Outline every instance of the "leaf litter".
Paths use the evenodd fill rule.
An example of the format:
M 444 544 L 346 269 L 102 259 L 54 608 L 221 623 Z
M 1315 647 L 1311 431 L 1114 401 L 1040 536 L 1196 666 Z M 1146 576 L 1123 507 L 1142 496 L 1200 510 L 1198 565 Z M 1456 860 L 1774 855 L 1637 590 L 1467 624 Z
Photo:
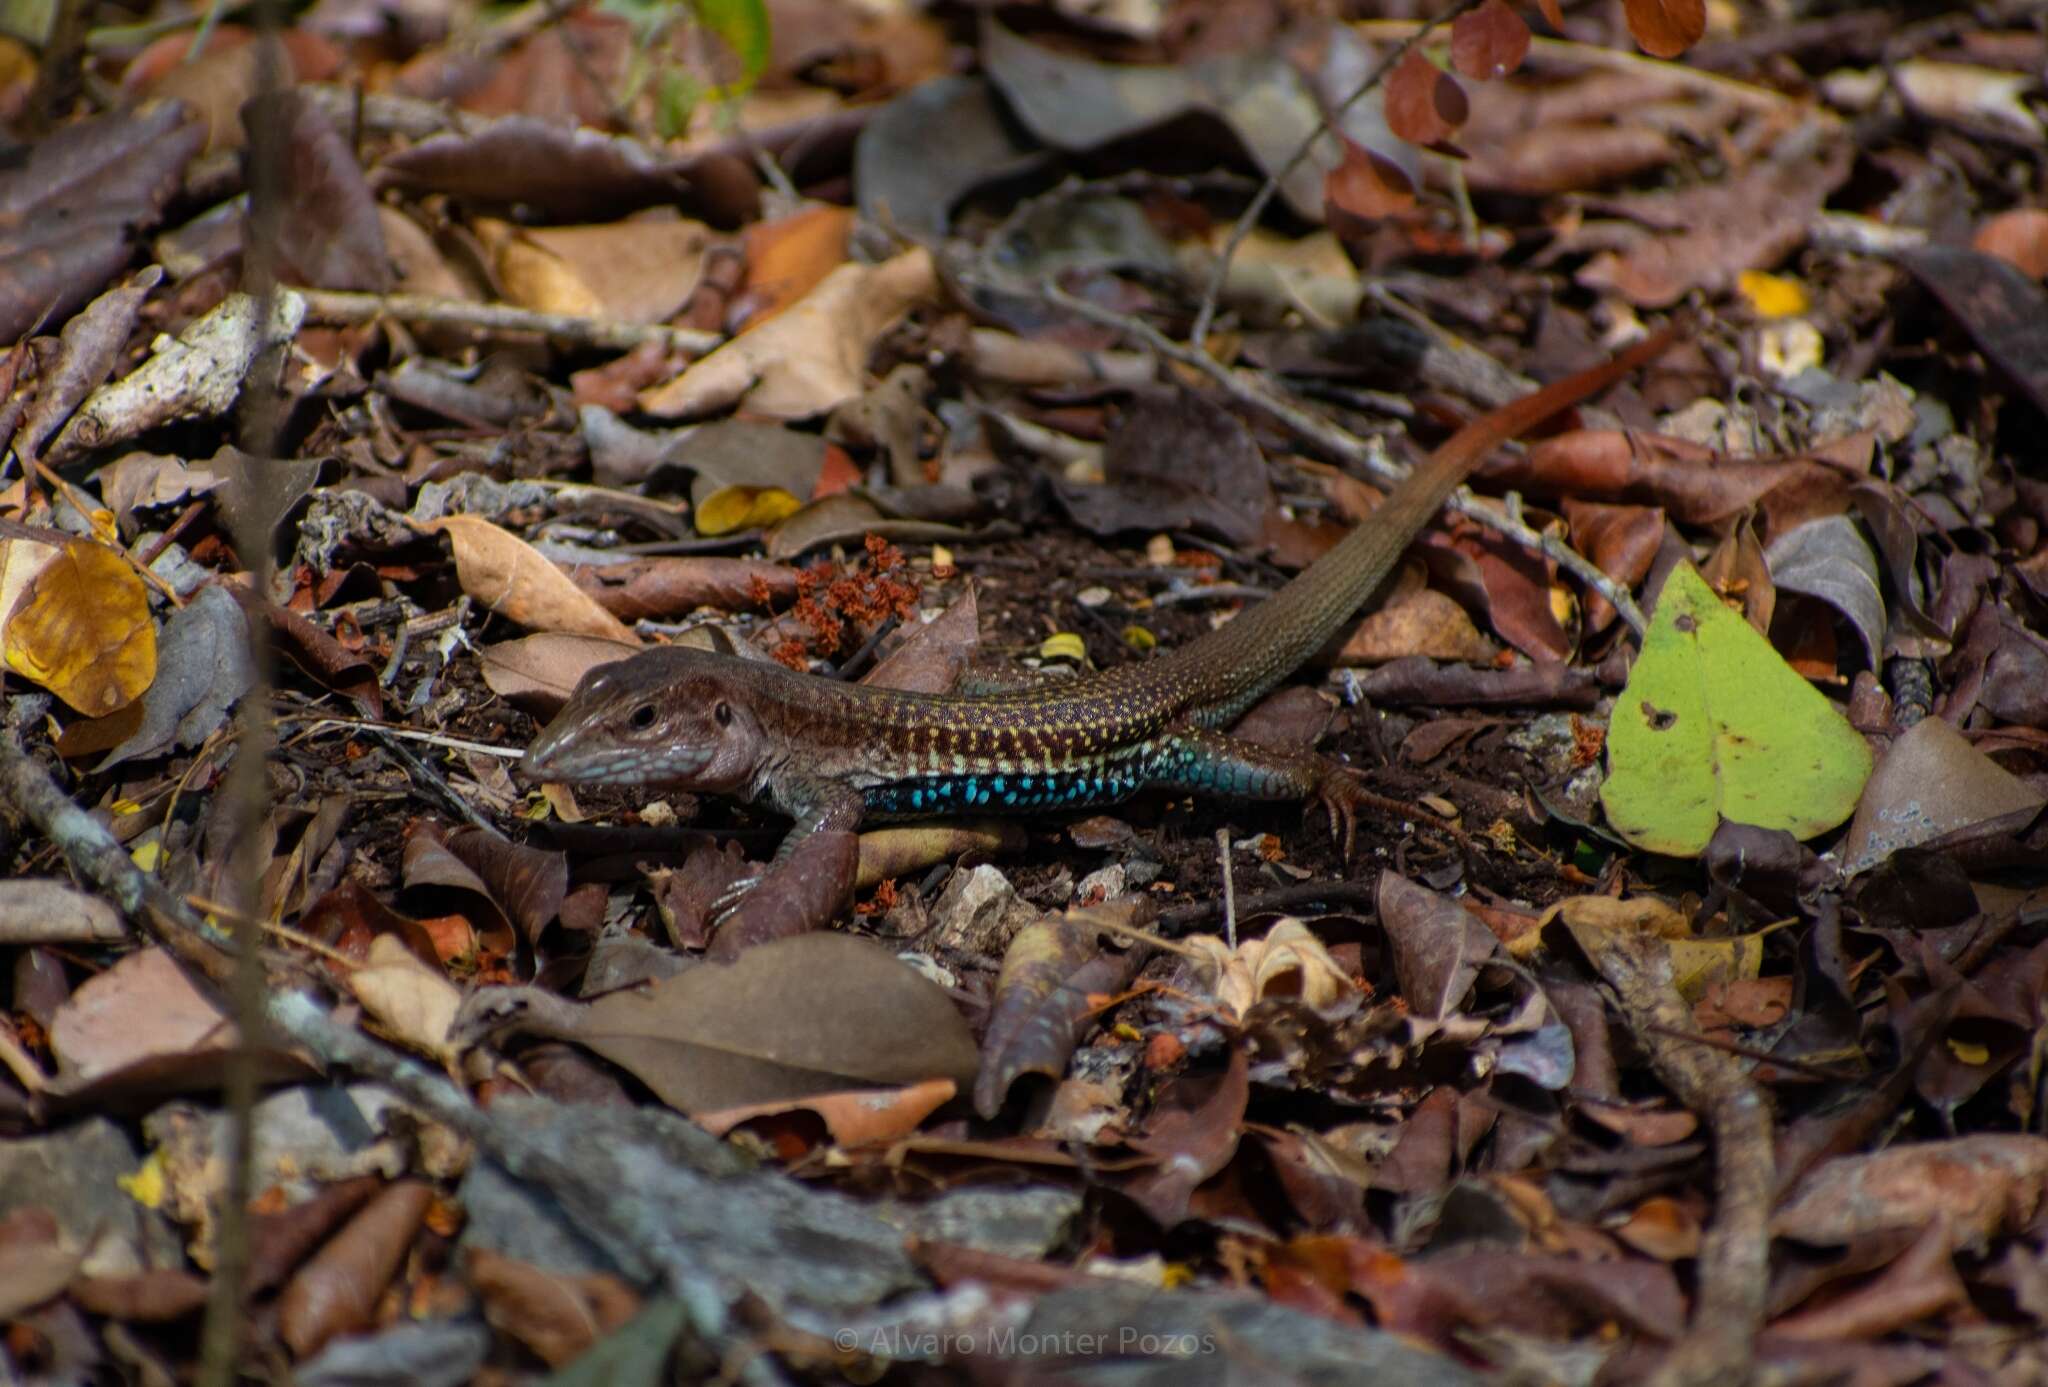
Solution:
M 1026 1381 L 1100 1379 L 1115 1335 L 1122 1381 L 1213 1371 L 1352 1382 L 2026 1379 L 2040 1374 L 2047 731 L 2039 192 L 2011 174 L 2040 143 L 2041 37 L 2012 9 L 1852 7 L 1797 21 L 1759 4 L 1467 5 L 1432 30 L 1369 6 L 839 6 L 723 0 L 669 13 L 616 5 L 527 17 L 298 15 L 271 65 L 252 31 L 92 34 L 86 95 L 49 107 L 72 59 L 55 43 L 27 57 L 1 110 L 21 153 L 0 176 L 0 434 L 0 644 L 6 662 L 6 875 L 92 891 L 8 897 L 9 1008 L 0 1029 L 0 1259 L 18 1376 L 189 1370 L 221 1236 L 231 1024 L 206 941 L 250 919 L 269 978 L 247 1352 L 309 1380 L 541 1370 L 828 1381 L 1006 1369 Z M 1287 808 L 1151 796 L 1065 820 L 952 821 L 813 836 L 726 916 L 783 824 L 704 795 L 519 785 L 504 764 L 595 665 L 677 639 L 900 689 L 1004 691 L 1177 648 L 1281 585 L 1369 511 L 1389 472 L 1476 412 L 1605 356 L 1684 301 L 1694 311 L 1660 364 L 1487 466 L 1477 503 L 1414 546 L 1385 602 L 1239 729 L 1271 745 L 1323 747 L 1368 778 L 1364 857 L 1345 864 Z M 251 806 L 233 763 L 261 729 L 266 787 Z

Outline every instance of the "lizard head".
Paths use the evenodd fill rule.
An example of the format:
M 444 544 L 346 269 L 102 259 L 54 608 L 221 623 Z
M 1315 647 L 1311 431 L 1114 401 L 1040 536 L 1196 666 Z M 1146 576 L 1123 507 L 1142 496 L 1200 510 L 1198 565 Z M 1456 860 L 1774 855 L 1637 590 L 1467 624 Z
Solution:
M 744 666 L 733 657 L 677 647 L 663 647 L 593 669 L 583 676 L 566 704 L 525 753 L 517 769 L 528 780 L 563 783 L 656 786 L 719 793 L 743 793 L 761 760 L 765 739 L 739 687 Z

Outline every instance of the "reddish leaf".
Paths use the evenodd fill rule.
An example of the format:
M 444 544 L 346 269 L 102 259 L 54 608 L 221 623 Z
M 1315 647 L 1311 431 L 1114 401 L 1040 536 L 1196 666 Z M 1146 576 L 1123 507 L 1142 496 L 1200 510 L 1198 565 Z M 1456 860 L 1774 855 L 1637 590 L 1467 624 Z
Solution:
M 1367 149 L 1346 139 L 1341 164 L 1326 175 L 1324 189 L 1327 214 L 1340 231 L 1346 229 L 1341 223 L 1347 218 L 1370 222 L 1399 215 L 1414 206 L 1414 187 L 1399 166 Z
M 1467 103 L 1463 90 L 1452 77 L 1440 70 L 1417 50 L 1412 50 L 1387 81 L 1384 105 L 1389 127 L 1401 138 L 1424 147 L 1444 143 L 1467 116 Z
M 1538 0 L 1538 6 L 1546 21 L 1553 30 L 1562 32 L 1564 23 L 1559 0 Z
M 1453 24 L 1450 52 L 1452 64 L 1459 73 L 1476 80 L 1487 80 L 1505 76 L 1517 70 L 1525 59 L 1531 40 L 1531 33 L 1525 21 L 1502 0 L 1486 0 L 1478 9 L 1459 17 Z
M 1706 18 L 1705 0 L 1625 0 L 1625 11 L 1628 28 L 1644 51 L 1656 57 L 1669 59 L 1678 56 L 1703 36 Z

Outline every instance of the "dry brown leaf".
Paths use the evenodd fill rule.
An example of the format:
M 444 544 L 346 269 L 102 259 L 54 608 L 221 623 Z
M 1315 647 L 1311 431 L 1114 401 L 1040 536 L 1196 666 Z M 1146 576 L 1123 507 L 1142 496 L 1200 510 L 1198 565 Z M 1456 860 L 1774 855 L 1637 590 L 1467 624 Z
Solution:
M 1971 241 L 1974 249 L 2006 260 L 2031 278 L 2039 280 L 2048 275 L 2048 210 L 2036 208 L 2017 208 L 1997 214 L 1984 221 Z
M 521 227 L 480 217 L 472 224 L 494 257 L 497 278 L 509 302 L 542 311 L 645 324 L 665 321 L 682 308 L 699 282 L 713 232 L 701 222 L 651 216 L 593 225 L 553 227 Z
M 398 1271 L 433 1199 L 433 1188 L 424 1182 L 407 1180 L 386 1188 L 337 1234 L 285 1285 L 277 1305 L 279 1335 L 299 1358 L 305 1358 L 335 1336 L 370 1326 L 382 1293 Z
M 148 687 L 156 672 L 156 632 L 149 610 L 147 590 L 127 561 L 106 545 L 76 539 L 35 574 L 4 626 L 4 654 L 7 665 L 25 678 L 50 690 L 78 712 L 95 717 L 105 716 L 137 699 Z
M 519 1341 L 552 1367 L 559 1368 L 580 1356 L 599 1339 L 628 1322 L 640 1308 L 641 1298 L 624 1280 L 610 1273 L 564 1275 L 478 1247 L 470 1247 L 464 1257 L 489 1322 Z
M 1841 1244 L 1872 1233 L 1919 1229 L 1942 1217 L 1950 1221 L 1959 1245 L 1974 1246 L 2005 1230 L 2026 1227 L 2041 1207 L 2044 1180 L 2048 1180 L 2048 1137 L 1986 1134 L 1948 1140 L 1901 1144 L 1875 1153 L 1839 1157 L 1815 1168 L 1783 1203 L 1772 1220 L 1773 1234 L 1815 1244 Z
M 233 1047 L 234 1031 L 227 1019 L 195 987 L 166 951 L 155 946 L 124 957 L 112 967 L 86 980 L 58 1010 L 51 1024 L 50 1045 L 56 1057 L 61 1085 L 76 1087 L 151 1061 L 217 1059 Z
M 447 1037 L 463 995 L 445 975 L 424 965 L 394 934 L 382 934 L 370 943 L 366 964 L 349 975 L 349 988 L 365 1007 L 394 1037 L 445 1064 L 452 1063 L 457 1053 Z
M 1450 53 L 1453 66 L 1462 74 L 1476 80 L 1498 79 L 1518 70 L 1526 56 L 1532 37 L 1526 22 L 1502 0 L 1486 0 L 1478 9 L 1459 16 L 1453 23 Z
M 84 1258 L 84 1249 L 65 1242 L 52 1241 L 16 1244 L 0 1248 L 0 1321 L 12 1320 L 61 1293 L 76 1273 Z
M 425 527 L 432 532 L 447 534 L 453 546 L 459 580 L 466 593 L 495 612 L 534 630 L 589 635 L 639 645 L 639 636 L 600 606 L 555 565 L 522 540 L 479 516 L 453 515 L 440 518 Z
M 1462 88 L 1455 79 L 1432 63 L 1419 47 L 1411 50 L 1387 80 L 1384 99 L 1387 123 L 1397 136 L 1421 146 L 1435 146 L 1444 143 L 1464 121 L 1470 111 Z
M 915 1083 L 937 1076 L 970 1083 L 977 1064 L 972 1034 L 945 991 L 877 945 L 838 933 L 812 932 L 751 947 L 729 965 L 705 963 L 641 989 L 617 992 L 580 1006 L 533 989 L 487 988 L 466 1002 L 460 1033 L 506 1025 L 578 1042 L 633 1073 L 669 1105 L 688 1113 L 800 1098 L 841 1089 Z
M 1346 637 L 1334 662 L 1340 666 L 1379 664 L 1417 654 L 1434 659 L 1488 665 L 1498 653 L 1498 647 L 1479 631 L 1458 601 L 1426 586 L 1392 598 L 1361 620 Z
M 724 409 L 744 399 L 749 412 L 773 418 L 804 418 L 824 413 L 862 394 L 866 359 L 876 337 L 912 306 L 935 298 L 939 286 L 930 254 L 920 247 L 874 267 L 847 263 L 832 272 L 813 291 L 763 327 L 717 349 L 670 382 L 641 394 L 641 406 L 650 413 L 671 417 L 695 417 Z

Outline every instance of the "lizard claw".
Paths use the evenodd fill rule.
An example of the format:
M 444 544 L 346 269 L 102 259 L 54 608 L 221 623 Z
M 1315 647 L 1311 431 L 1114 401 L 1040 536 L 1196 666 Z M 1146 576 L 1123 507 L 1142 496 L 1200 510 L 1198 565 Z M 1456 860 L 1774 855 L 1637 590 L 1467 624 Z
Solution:
M 740 877 L 728 884 L 711 902 L 707 910 L 707 922 L 714 929 L 723 924 L 725 920 L 735 912 L 746 897 L 766 876 L 766 871 L 754 871 Z
M 1357 809 L 1368 798 L 1356 774 L 1339 766 L 1331 766 L 1318 778 L 1309 807 L 1309 813 L 1318 805 L 1328 813 L 1334 846 L 1338 847 L 1343 862 L 1348 865 L 1352 860 L 1355 844 Z

